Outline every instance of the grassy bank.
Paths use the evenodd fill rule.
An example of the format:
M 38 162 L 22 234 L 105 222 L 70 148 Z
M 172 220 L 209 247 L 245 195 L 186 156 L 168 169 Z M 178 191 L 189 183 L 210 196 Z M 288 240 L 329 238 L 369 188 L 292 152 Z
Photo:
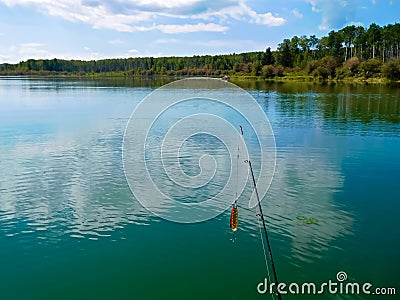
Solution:
M 215 74 L 207 75 L 190 74 L 184 75 L 180 75 L 172 74 L 168 75 L 164 74 L 144 75 L 135 75 L 131 73 L 123 72 L 110 72 L 88 73 L 77 73 L 41 71 L 16 71 L 14 72 L 0 72 L 0 76 L 17 76 L 57 78 L 74 79 L 117 79 L 139 81 L 156 79 L 168 82 L 179 79 L 194 77 L 202 77 L 221 78 L 224 76 Z M 314 76 L 305 74 L 291 73 L 283 74 L 280 76 L 266 77 L 262 75 L 250 75 L 239 73 L 241 74 L 229 74 L 230 81 L 235 82 L 251 81 L 274 82 L 302 82 L 319 83 L 323 84 L 328 83 L 373 84 L 387 84 L 400 83 L 400 80 L 393 80 L 383 77 L 374 77 L 366 78 L 361 76 L 357 77 L 345 77 L 341 78 L 333 77 L 324 78 L 321 76 Z

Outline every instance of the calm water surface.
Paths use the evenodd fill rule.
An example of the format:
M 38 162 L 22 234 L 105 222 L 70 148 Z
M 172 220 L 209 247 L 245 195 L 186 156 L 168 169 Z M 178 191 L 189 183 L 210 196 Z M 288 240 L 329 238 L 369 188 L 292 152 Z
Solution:
M 0 299 L 258 299 L 272 297 L 257 295 L 256 285 L 267 275 L 256 212 L 246 209 L 245 201 L 239 205 L 239 227 L 234 244 L 229 227 L 229 210 L 208 222 L 184 225 L 162 220 L 148 212 L 135 200 L 126 182 L 122 162 L 122 141 L 126 124 L 131 113 L 141 100 L 163 82 L 147 81 L 93 81 L 27 78 L 0 78 Z M 276 173 L 270 190 L 262 203 L 268 224 L 273 252 L 280 282 L 324 282 L 335 280 L 338 271 L 345 271 L 352 282 L 370 282 L 375 287 L 395 287 L 400 294 L 400 227 L 398 222 L 400 191 L 400 91 L 399 87 L 295 84 L 269 84 L 257 82 L 237 82 L 256 99 L 268 116 L 275 134 L 277 149 Z M 214 149 L 214 154 L 223 160 L 225 150 L 214 138 L 191 139 L 182 149 L 186 171 L 194 176 L 198 167 L 198 157 L 192 158 L 193 149 L 207 151 Z M 364 296 L 325 295 L 320 299 L 368 299 Z M 202 200 L 203 193 L 185 195 L 185 190 L 179 190 L 182 199 Z M 298 216 L 312 217 L 319 220 L 318 224 L 305 224 Z M 156 182 L 169 188 L 167 178 L 160 174 Z M 224 176 L 217 176 L 212 189 L 222 186 Z M 313 296 L 287 296 L 282 299 L 309 299 Z M 160 167 L 149 159 L 155 175 Z

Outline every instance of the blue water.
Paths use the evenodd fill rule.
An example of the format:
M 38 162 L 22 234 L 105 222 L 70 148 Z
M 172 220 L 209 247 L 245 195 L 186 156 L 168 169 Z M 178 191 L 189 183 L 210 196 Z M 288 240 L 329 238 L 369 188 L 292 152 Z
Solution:
M 156 84 L 145 82 L 135 83 L 103 81 L 2 77 L 0 82 L 0 299 L 195 299 L 246 299 L 271 298 L 257 294 L 256 285 L 267 276 L 256 211 L 247 209 L 250 183 L 239 205 L 239 227 L 233 243 L 229 225 L 229 210 L 211 220 L 194 224 L 181 224 L 163 220 L 144 209 L 131 193 L 124 175 L 122 159 L 122 144 L 125 127 L 132 112 L 141 100 L 155 89 Z M 371 282 L 374 287 L 395 287 L 399 293 L 400 242 L 397 215 L 399 210 L 400 138 L 400 95 L 398 87 L 295 84 L 273 84 L 237 82 L 256 99 L 270 120 L 275 136 L 277 154 L 276 171 L 270 190 L 262 202 L 279 280 L 283 282 L 325 282 L 335 279 L 339 270 L 347 273 L 349 282 Z M 206 152 L 213 149 L 219 162 L 223 161 L 225 148 L 214 139 L 199 136 L 188 141 L 182 149 L 184 170 L 193 176 L 198 170 L 198 151 Z M 148 157 L 152 174 L 161 176 L 155 179 L 165 190 L 171 186 L 159 165 Z M 368 299 L 365 295 L 330 295 L 325 292 L 321 299 Z M 223 184 L 225 168 L 216 176 L 210 194 Z M 202 200 L 204 193 L 185 195 L 181 188 L 177 193 L 182 199 Z M 308 299 L 319 296 L 300 295 L 286 295 L 283 299 Z M 318 224 L 305 224 L 298 216 L 318 219 Z M 258 173 L 258 158 L 250 146 Z M 162 131 L 153 132 L 151 137 L 156 138 Z

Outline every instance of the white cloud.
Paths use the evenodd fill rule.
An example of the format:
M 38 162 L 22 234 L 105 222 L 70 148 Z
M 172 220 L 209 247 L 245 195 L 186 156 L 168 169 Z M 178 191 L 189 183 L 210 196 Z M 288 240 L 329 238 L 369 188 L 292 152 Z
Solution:
M 47 45 L 42 43 L 34 42 L 26 42 L 28 43 L 15 44 L 5 48 L 3 48 L 7 54 L 0 54 L 0 63 L 6 62 L 9 63 L 17 63 L 21 61 L 25 61 L 29 59 L 52 59 L 56 58 L 61 59 L 95 60 L 105 58 L 109 58 L 108 56 L 95 51 L 88 47 L 81 47 L 82 51 L 78 53 L 67 53 L 69 52 L 61 53 L 55 53 L 47 49 L 46 50 Z
M 329 29 L 329 27 L 327 25 L 326 19 L 323 19 L 323 23 L 318 26 L 318 29 L 322 31 L 325 31 Z
M 273 26 L 279 26 L 284 25 L 286 21 L 284 18 L 278 17 L 273 16 L 271 12 L 263 13 L 258 13 L 251 8 L 242 1 L 235 1 L 237 5 L 232 5 L 225 7 L 220 10 L 216 11 L 209 11 L 205 14 L 197 15 L 197 17 L 202 17 L 206 19 L 212 17 L 218 17 L 224 20 L 228 19 L 229 17 L 236 20 L 242 21 L 264 25 Z
M 124 1 L 118 0 L 60 0 L 56 1 L 48 0 L 0 0 L 0 2 L 8 6 L 14 6 L 18 5 L 32 7 L 43 13 L 59 17 L 72 22 L 80 22 L 88 24 L 97 29 L 104 28 L 124 32 L 160 30 L 166 33 L 180 33 L 204 31 L 223 32 L 229 29 L 223 25 L 228 19 L 232 19 L 269 26 L 279 26 L 285 24 L 285 19 L 274 15 L 270 12 L 258 13 L 245 3 L 245 0 L 128 0 Z M 179 19 L 187 19 L 198 20 L 193 24 L 180 24 Z M 156 20 L 160 20 L 157 25 L 152 24 Z M 218 21 L 209 23 L 211 19 Z
M 0 63 L 4 63 L 5 61 L 9 61 L 10 57 L 11 58 L 9 55 L 5 55 L 0 53 Z
M 117 56 L 119 57 L 117 58 L 127 58 L 138 57 L 142 56 L 140 51 L 136 49 L 130 49 L 132 50 L 128 50 L 127 52 Z
M 312 11 L 316 12 L 320 12 L 320 11 L 317 6 L 317 1 L 319 0 L 306 0 L 306 2 L 309 2 L 312 6 Z
M 197 0 L 137 0 L 134 2 L 136 2 L 138 6 L 147 7 L 154 7 L 167 8 L 171 9 L 172 8 L 179 8 L 183 6 L 191 6 L 197 3 L 203 2 L 205 1 Z
M 159 30 L 167 34 L 179 34 L 183 33 L 202 32 L 200 31 L 207 32 L 205 31 L 212 32 L 221 32 L 228 31 L 229 27 L 213 23 L 198 23 L 196 24 L 165 24 L 167 25 L 161 24 L 154 24 L 150 26 L 134 26 L 130 27 L 129 32 L 137 31 L 142 32 L 155 30 Z
M 319 30 L 324 30 L 335 29 L 340 28 L 352 21 L 354 21 L 354 17 L 358 9 L 360 10 L 359 1 L 344 0 L 328 0 L 330 1 L 322 0 L 304 0 L 309 3 L 310 3 L 314 12 L 321 13 L 322 17 L 322 22 L 319 26 Z
M 231 47 L 236 45 L 237 46 L 239 45 L 244 46 L 242 45 L 249 46 L 260 46 L 260 45 L 264 46 L 264 43 L 259 44 L 261 43 L 251 40 L 210 40 L 206 41 L 202 41 L 194 42 L 194 44 L 199 45 L 212 47 L 219 48 L 231 48 Z
M 250 51 L 254 51 L 267 48 L 265 42 L 260 42 L 252 40 L 247 40 L 241 39 L 239 40 L 219 40 L 197 41 L 191 43 L 197 46 L 206 48 L 210 54 L 216 53 L 220 54 L 225 52 L 226 54 L 235 52 L 237 53 Z M 221 49 L 230 49 L 226 52 L 222 51 L 221 53 Z
M 41 59 L 45 58 L 47 59 L 51 59 L 55 57 L 47 50 L 43 48 L 45 45 L 40 43 L 30 42 L 28 43 L 23 43 L 19 45 L 15 46 L 15 45 L 10 47 L 11 52 L 18 53 L 20 57 L 24 60 L 29 59 Z
M 90 24 L 97 29 L 102 28 L 111 29 L 124 32 L 130 32 L 135 30 L 130 24 L 145 21 L 151 19 L 152 12 L 142 11 L 135 13 L 113 13 L 106 5 L 102 5 L 99 1 L 100 5 L 92 6 L 86 6 L 82 0 L 75 0 L 72 4 L 70 0 L 60 0 L 56 1 L 48 0 L 0 0 L 2 2 L 8 6 L 12 6 L 21 5 L 34 7 L 40 11 L 50 15 L 60 17 L 72 22 L 81 22 Z
M 101 58 L 101 54 L 98 52 L 92 52 L 88 55 L 84 56 L 84 60 L 97 60 Z
M 270 12 L 262 14 L 257 13 L 249 7 L 244 4 L 245 3 L 240 3 L 240 7 L 244 10 L 242 11 L 249 16 L 251 21 L 260 24 L 274 26 L 279 26 L 283 25 L 286 21 L 282 18 L 280 17 L 274 17 Z
M 228 30 L 229 28 L 226 26 L 224 26 L 212 23 L 200 23 L 196 24 L 192 24 L 174 25 L 157 25 L 150 28 L 153 29 L 158 29 L 165 33 L 170 34 L 187 33 L 203 31 L 216 32 L 223 32 Z
M 113 45 L 117 45 L 126 43 L 125 42 L 125 41 L 117 39 L 115 40 L 111 40 L 107 42 L 111 44 Z
M 84 58 L 85 56 L 85 60 L 96 60 L 100 57 L 100 53 L 92 50 L 92 49 L 86 46 L 82 48 L 86 51 L 84 52 L 86 52 Z M 67 58 L 65 57 L 64 57 L 65 59 Z
M 291 11 L 294 16 L 299 19 L 302 19 L 303 18 L 303 14 L 297 9 L 294 9 Z
M 21 44 L 21 47 L 30 49 L 33 48 L 38 48 L 44 46 L 44 44 L 40 43 L 32 42 L 28 42 L 30 43 L 25 43 Z
M 350 22 L 349 24 L 350 26 L 353 25 L 357 27 L 360 26 L 365 27 L 365 24 L 361 22 Z
M 169 38 L 167 39 L 158 39 L 153 42 L 153 44 L 159 45 L 157 44 L 162 44 L 177 43 L 181 41 L 178 39 L 173 38 Z
M 128 53 L 133 54 L 139 54 L 140 52 L 140 51 L 136 49 L 132 49 L 128 51 Z

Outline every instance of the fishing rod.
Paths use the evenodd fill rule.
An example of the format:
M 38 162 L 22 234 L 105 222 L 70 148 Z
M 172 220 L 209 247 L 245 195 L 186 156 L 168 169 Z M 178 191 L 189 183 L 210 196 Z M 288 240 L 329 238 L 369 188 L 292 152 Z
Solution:
M 272 251 L 269 239 L 268 230 L 267 232 L 266 222 L 263 213 L 261 203 L 258 192 L 254 175 L 250 159 L 249 157 L 245 162 L 248 163 L 251 174 L 253 185 L 253 186 L 257 201 L 259 210 L 259 216 L 262 222 L 266 240 L 268 250 L 274 278 L 275 283 L 275 287 L 278 298 L 278 300 L 282 300 L 282 296 L 277 287 L 278 287 L 279 283 L 275 266 L 272 254 Z M 243 139 L 243 129 L 241 125 L 240 126 L 240 132 Z

